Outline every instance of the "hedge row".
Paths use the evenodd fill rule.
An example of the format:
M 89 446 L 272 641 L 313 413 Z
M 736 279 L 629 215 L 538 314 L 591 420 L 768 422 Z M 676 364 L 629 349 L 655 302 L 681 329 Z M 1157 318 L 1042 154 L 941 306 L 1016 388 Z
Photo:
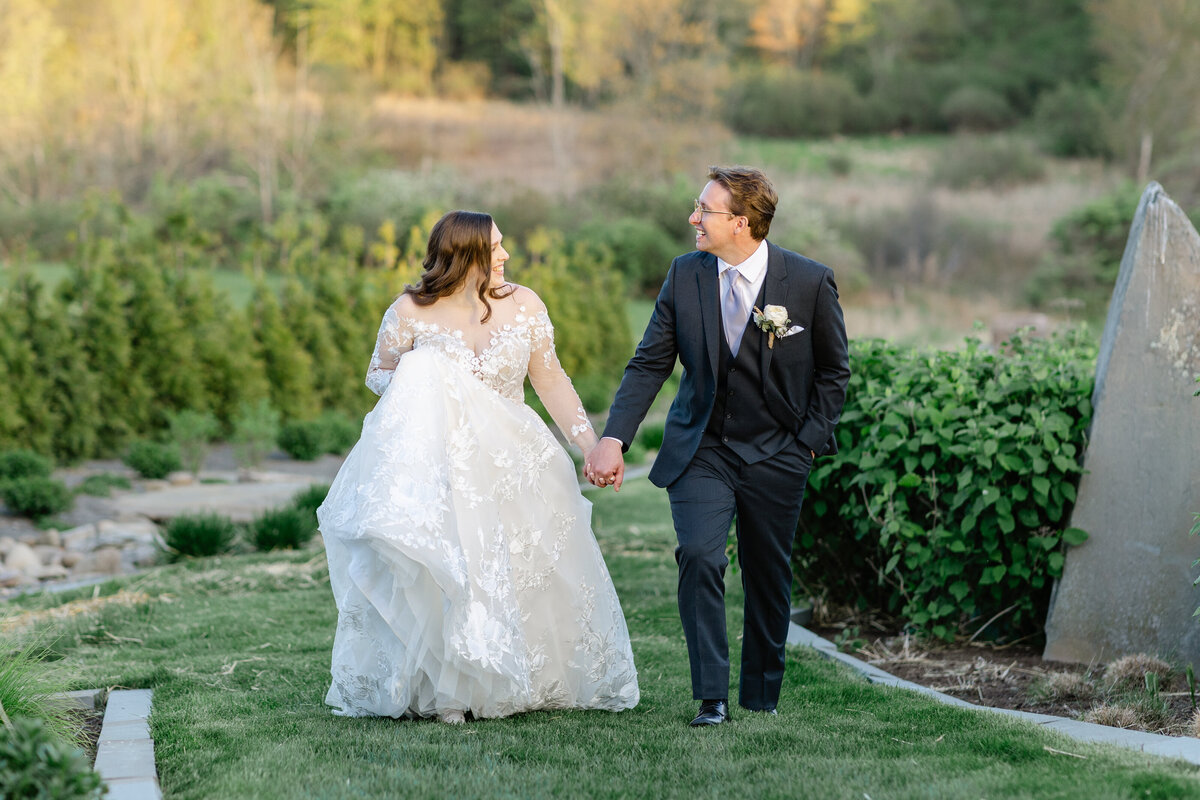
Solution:
M 834 603 L 887 611 L 904 619 L 914 628 L 945 638 L 986 627 L 982 638 L 1015 637 L 1042 628 L 1053 580 L 1061 575 L 1065 546 L 1081 543 L 1087 534 L 1067 527 L 1081 470 L 1080 464 L 1090 417 L 1096 347 L 1083 334 L 1075 333 L 1051 339 L 1015 339 L 997 354 L 970 340 L 963 350 L 926 352 L 872 340 L 854 341 L 851 350 L 852 379 L 838 433 L 839 455 L 818 460 L 810 479 L 795 549 L 795 571 L 803 588 Z
M 0 449 L 27 448 L 66 461 L 120 454 L 128 443 L 166 430 L 172 416 L 187 410 L 215 416 L 227 436 L 237 418 L 266 401 L 286 421 L 314 420 L 329 410 L 358 420 L 376 400 L 362 380 L 383 311 L 419 270 L 419 254 L 392 254 L 389 269 L 363 267 L 338 248 L 321 248 L 319 230 L 309 240 L 299 236 L 290 252 L 281 291 L 260 280 L 247 307 L 238 309 L 215 285 L 187 241 L 139 236 L 104 238 L 78 248 L 70 276 L 55 288 L 46 287 L 32 270 L 20 272 L 0 294 Z M 542 295 L 556 324 L 559 354 L 592 409 L 604 406 L 620 373 L 619 364 L 631 348 L 621 283 L 604 254 L 567 246 L 560 238 L 543 234 L 533 238 L 528 269 L 519 277 Z M 424 240 L 427 227 L 409 238 Z

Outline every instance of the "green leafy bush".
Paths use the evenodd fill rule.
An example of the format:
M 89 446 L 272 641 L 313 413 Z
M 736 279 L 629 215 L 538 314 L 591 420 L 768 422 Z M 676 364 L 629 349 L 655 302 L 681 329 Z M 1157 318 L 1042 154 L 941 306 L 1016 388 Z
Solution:
M 1069 157 L 1107 157 L 1113 154 L 1112 116 L 1105 107 L 1104 100 L 1098 89 L 1063 83 L 1053 90 L 1040 95 L 1034 108 L 1033 125 L 1044 150 L 1054 155 Z
M 164 542 L 173 558 L 213 556 L 226 552 L 231 548 L 238 530 L 230 518 L 215 513 L 203 513 L 179 516 L 173 519 L 167 524 L 163 533 Z
M 16 449 L 0 452 L 0 481 L 19 478 L 49 477 L 53 469 L 53 463 L 50 459 L 31 450 L 23 449 Z
M 987 87 L 970 85 L 961 87 L 950 94 L 940 107 L 940 114 L 952 128 L 981 131 L 999 130 L 1013 123 L 1015 114 L 1012 108 L 1003 95 Z
M 1066 527 L 1081 470 L 1080 463 L 1090 416 L 1096 346 L 1080 332 L 1046 340 L 1014 338 L 1007 353 L 990 353 L 972 339 L 962 351 L 920 351 L 873 340 L 851 342 L 851 382 L 837 434 L 840 454 L 817 460 L 810 478 L 794 555 L 797 576 L 812 594 L 825 594 L 834 602 L 880 609 L 901 616 L 914 628 L 948 639 L 970 621 L 976 629 L 990 621 L 988 636 L 1014 636 L 1041 629 L 1053 579 L 1062 574 L 1063 545 L 1079 544 L 1087 534 Z
M 637 434 L 637 440 L 646 450 L 657 450 L 661 448 L 664 436 L 665 426 L 664 422 L 650 423 L 642 425 Z
M 1039 180 L 1045 173 L 1045 162 L 1031 143 L 1023 139 L 1005 136 L 984 137 L 962 136 L 952 143 L 935 163 L 931 175 L 932 183 L 958 189 L 980 186 L 992 187 L 1017 185 Z
M 209 443 L 220 433 L 220 426 L 216 417 L 209 412 L 186 409 L 168 414 L 170 436 L 178 448 L 183 466 L 194 475 L 198 475 L 209 450 Z
M 266 399 L 261 399 L 255 404 L 242 404 L 233 421 L 233 431 L 231 439 L 237 464 L 246 469 L 257 467 L 263 461 L 274 446 L 279 433 L 280 415 Z
M 341 455 L 347 453 L 357 441 L 361 433 L 361 423 L 351 419 L 340 413 L 331 411 L 323 413 L 317 420 L 323 441 L 324 452 L 337 455 Z
M 308 421 L 295 421 L 284 424 L 280 429 L 277 441 L 279 447 L 293 459 L 304 461 L 313 461 L 325 453 L 325 442 L 324 427 L 318 422 L 314 420 Z
M 247 530 L 250 541 L 257 550 L 266 551 L 280 549 L 298 549 L 311 540 L 316 530 L 314 515 L 307 510 L 293 505 L 267 511 L 251 521 Z
M 62 741 L 39 719 L 25 717 L 13 717 L 11 728 L 0 726 L 0 796 L 9 800 L 81 800 L 101 797 L 108 791 L 98 773 L 92 770 L 81 748 Z
M 140 440 L 131 443 L 123 460 L 125 464 L 136 471 L 141 477 L 149 479 L 161 479 L 183 467 L 178 447 L 172 443 L 164 443 L 147 440 Z
M 86 477 L 75 490 L 76 494 L 85 494 L 100 497 L 109 497 L 113 488 L 124 489 L 130 489 L 132 484 L 129 478 L 120 475 L 102 474 L 96 474 Z
M 1110 195 L 1102 197 L 1071 212 L 1055 223 L 1051 233 L 1051 247 L 1031 276 L 1025 287 L 1026 298 L 1035 306 L 1045 307 L 1064 299 L 1083 305 L 1085 317 L 1101 316 L 1108 305 L 1118 275 L 1131 224 L 1140 198 L 1140 192 L 1131 184 Z
M 308 515 L 314 531 L 317 527 L 316 511 L 324 501 L 330 488 L 329 484 L 314 484 L 294 495 L 291 502 L 292 507 L 300 510 Z
M 19 515 L 35 518 L 50 516 L 67 510 L 72 507 L 74 500 L 71 492 L 62 481 L 44 477 L 30 477 L 13 479 L 0 482 L 0 496 L 9 510 Z
M 851 82 L 842 75 L 798 70 L 790 68 L 769 68 L 749 72 L 733 83 L 724 105 L 727 123 L 740 133 L 778 137 L 806 137 L 817 138 L 859 130 L 863 103 Z
M 577 239 L 608 250 L 611 254 L 614 265 L 624 275 L 627 285 L 640 292 L 656 295 L 675 256 L 684 250 L 676 239 L 654 222 L 645 218 L 622 217 L 615 220 L 602 219 L 585 224 L 576 235 Z

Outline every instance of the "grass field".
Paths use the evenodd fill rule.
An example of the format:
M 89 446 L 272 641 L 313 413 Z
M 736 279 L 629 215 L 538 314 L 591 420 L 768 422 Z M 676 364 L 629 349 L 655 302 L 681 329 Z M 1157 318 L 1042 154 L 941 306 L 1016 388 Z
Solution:
M 78 687 L 154 688 L 152 732 L 164 795 L 170 798 L 505 798 L 550 797 L 657 798 L 730 797 L 777 798 L 1200 798 L 1200 768 L 1125 751 L 1083 744 L 995 715 L 949 707 L 911 693 L 876 687 L 803 649 L 790 650 L 779 717 L 735 713 L 733 723 L 711 731 L 686 727 L 696 705 L 690 696 L 686 655 L 675 607 L 673 537 L 664 493 L 638 478 L 618 493 L 592 493 L 595 527 L 628 618 L 642 691 L 641 705 L 630 711 L 537 713 L 452 727 L 433 722 L 336 718 L 324 705 L 335 614 L 322 550 L 204 559 L 118 580 L 65 595 L 25 597 L 6 606 L 9 627 L 59 613 L 54 666 Z M 741 594 L 736 573 L 729 578 L 729 625 L 736 660 Z M 68 616 L 73 602 L 93 610 Z

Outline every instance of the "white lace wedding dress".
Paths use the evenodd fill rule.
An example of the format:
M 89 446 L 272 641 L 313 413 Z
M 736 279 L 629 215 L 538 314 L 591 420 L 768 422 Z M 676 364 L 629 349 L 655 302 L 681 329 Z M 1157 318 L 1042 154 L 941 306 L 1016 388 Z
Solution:
M 366 384 L 382 398 L 364 420 L 361 438 L 348 456 L 317 515 L 328 558 L 331 584 L 339 613 L 332 658 L 332 684 L 325 701 L 339 714 L 425 717 L 456 710 L 491 718 L 544 708 L 627 709 L 637 705 L 639 693 L 627 628 L 612 582 L 590 528 L 591 504 L 580 495 L 573 463 L 537 414 L 523 402 L 525 374 L 567 438 L 587 448 L 596 437 L 555 354 L 552 325 L 538 297 L 522 287 L 512 297 L 492 301 L 493 319 L 481 352 L 474 351 L 461 332 L 437 322 L 438 303 L 403 315 L 403 298 L 385 313 Z

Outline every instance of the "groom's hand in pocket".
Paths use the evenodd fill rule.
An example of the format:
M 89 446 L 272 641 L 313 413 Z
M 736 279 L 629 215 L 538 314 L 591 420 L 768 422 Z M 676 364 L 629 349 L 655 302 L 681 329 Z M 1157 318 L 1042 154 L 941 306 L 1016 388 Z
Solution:
M 622 443 L 614 438 L 607 437 L 600 440 L 598 444 L 588 453 L 585 459 L 585 477 L 594 485 L 601 487 L 610 485 L 618 492 L 623 482 L 624 468 L 624 461 L 622 451 Z

